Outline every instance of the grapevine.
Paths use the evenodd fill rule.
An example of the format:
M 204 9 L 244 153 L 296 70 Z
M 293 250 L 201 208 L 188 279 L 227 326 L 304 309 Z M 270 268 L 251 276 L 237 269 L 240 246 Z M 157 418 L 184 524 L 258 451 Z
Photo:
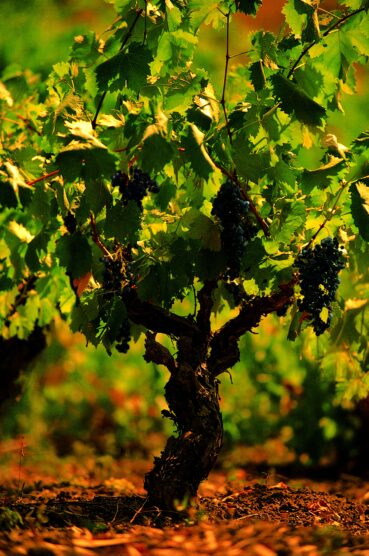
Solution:
M 181 434 L 172 437 L 145 480 L 149 504 L 173 511 L 177 502 L 192 497 L 215 463 L 223 438 L 217 378 L 241 360 L 240 339 L 260 326 L 263 317 L 284 315 L 293 306 L 289 339 L 296 339 L 305 320 L 319 337 L 330 327 L 334 307 L 337 321 L 350 309 L 355 333 L 350 337 L 344 325 L 339 336 L 344 351 L 355 339 L 354 377 L 367 370 L 367 270 L 369 231 L 368 123 L 362 118 L 350 136 L 358 138 L 345 148 L 346 137 L 337 137 L 338 151 L 321 159 L 322 134 L 328 132 L 346 100 L 344 95 L 355 90 L 355 64 L 368 64 L 368 0 L 348 0 L 327 11 L 310 2 L 284 1 L 285 24 L 278 35 L 260 30 L 253 33 L 247 45 L 247 60 L 235 49 L 232 27 L 236 11 L 240 21 L 256 13 L 263 1 L 179 2 L 140 2 L 111 0 L 119 15 L 105 35 L 80 35 L 74 40 L 69 59 L 54 65 L 46 84 L 30 73 L 7 68 L 0 80 L 1 151 L 0 314 L 4 339 L 30 339 L 34 329 L 48 330 L 60 314 L 73 330 L 82 332 L 90 344 L 127 353 L 132 337 L 145 333 L 144 360 L 167 368 L 170 376 L 165 390 L 168 412 Z M 211 22 L 212 32 L 225 27 L 223 81 L 212 74 L 211 67 L 197 67 L 202 24 Z M 344 252 L 334 237 L 341 238 L 359 278 L 352 284 L 347 305 L 334 306 L 341 272 L 346 264 Z M 323 232 L 330 236 L 310 248 Z M 31 279 L 33 288 L 17 288 Z M 294 255 L 301 244 L 307 245 L 295 259 Z M 32 125 L 18 125 L 32 117 Z

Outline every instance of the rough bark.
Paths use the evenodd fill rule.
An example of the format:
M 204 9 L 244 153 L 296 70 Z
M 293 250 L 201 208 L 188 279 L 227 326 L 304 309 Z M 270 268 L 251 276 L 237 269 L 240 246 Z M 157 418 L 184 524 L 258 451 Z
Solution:
M 154 468 L 145 476 L 145 487 L 148 493 L 148 503 L 167 511 L 177 511 L 179 504 L 195 496 L 201 481 L 205 480 L 215 463 L 222 446 L 223 432 L 222 418 L 220 412 L 216 378 L 212 378 L 205 365 L 201 365 L 196 369 L 191 368 L 188 364 L 182 363 L 172 375 L 166 387 L 166 398 L 177 427 L 178 435 L 170 437 L 160 457 L 154 459 Z

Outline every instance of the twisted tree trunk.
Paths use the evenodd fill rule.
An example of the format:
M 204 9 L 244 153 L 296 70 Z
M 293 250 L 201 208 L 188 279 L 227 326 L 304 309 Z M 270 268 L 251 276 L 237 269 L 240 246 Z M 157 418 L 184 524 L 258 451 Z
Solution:
M 145 476 L 145 485 L 148 495 L 148 504 L 166 511 L 177 511 L 179 504 L 196 496 L 200 483 L 207 478 L 216 461 L 222 447 L 223 435 L 223 427 L 219 404 L 217 376 L 231 367 L 239 360 L 240 355 L 238 343 L 241 336 L 259 324 L 261 317 L 292 303 L 293 295 L 293 280 L 288 284 L 281 286 L 278 292 L 266 297 L 251 297 L 241 306 L 238 314 L 215 332 L 211 332 L 211 312 L 213 304 L 212 294 L 217 285 L 216 281 L 206 281 L 198 294 L 199 309 L 196 318 L 178 316 L 135 298 L 128 307 L 129 318 L 138 324 L 143 324 L 149 330 L 146 336 L 145 351 L 145 361 L 166 366 L 171 374 L 165 390 L 169 411 L 163 413 L 174 421 L 178 434 L 169 438 L 161 455 L 154 460 L 154 468 Z M 178 351 L 175 359 L 165 347 L 155 340 L 156 333 L 163 333 L 176 337 Z
M 154 468 L 145 476 L 145 487 L 148 493 L 148 503 L 164 510 L 172 511 L 178 509 L 178 504 L 195 497 L 201 481 L 205 480 L 215 463 L 222 446 L 223 432 L 222 418 L 220 412 L 217 385 L 217 380 L 211 376 L 205 364 L 201 364 L 195 369 L 183 363 L 178 365 L 176 372 L 172 374 L 165 390 L 169 408 L 178 430 L 178 436 L 170 437 L 160 457 L 154 459 Z

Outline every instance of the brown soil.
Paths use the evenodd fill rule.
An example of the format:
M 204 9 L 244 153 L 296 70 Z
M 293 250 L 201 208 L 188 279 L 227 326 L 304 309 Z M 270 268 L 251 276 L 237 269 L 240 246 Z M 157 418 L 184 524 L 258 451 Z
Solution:
M 24 555 L 31 556 L 76 555 L 129 556 L 150 555 L 154 556 L 213 555 L 239 556 L 243 555 L 262 556 L 369 555 L 369 484 L 356 477 L 345 475 L 334 481 L 315 482 L 307 479 L 289 479 L 272 474 L 260 475 L 240 469 L 214 472 L 202 486 L 197 500 L 187 508 L 187 516 L 163 516 L 159 510 L 145 508 L 145 496 L 141 486 L 147 463 L 131 460 L 109 469 L 115 478 L 103 477 L 101 469 L 78 475 L 76 466 L 55 470 L 55 475 L 66 477 L 64 482 L 57 481 L 52 475 L 39 475 L 23 470 L 23 484 L 14 476 L 15 468 L 8 474 L 14 479 L 2 477 L 0 491 L 0 556 Z

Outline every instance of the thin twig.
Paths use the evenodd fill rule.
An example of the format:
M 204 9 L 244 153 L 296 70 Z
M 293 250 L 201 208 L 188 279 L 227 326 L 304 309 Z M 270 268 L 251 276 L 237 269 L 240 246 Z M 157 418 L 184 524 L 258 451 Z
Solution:
M 109 251 L 106 247 L 102 242 L 99 235 L 97 228 L 95 219 L 92 212 L 90 212 L 90 220 L 92 232 L 92 238 L 95 244 L 101 249 L 104 254 L 110 258 L 112 257 L 111 253 Z
M 96 129 L 97 122 L 97 118 L 99 114 L 106 96 L 107 95 L 107 91 L 104 91 L 101 96 L 98 103 L 95 115 L 91 123 L 92 127 L 92 129 Z
M 229 53 L 229 38 L 230 16 L 230 11 L 225 15 L 226 19 L 226 49 L 224 75 L 223 83 L 222 96 L 220 102 L 222 106 L 225 120 L 225 123 L 229 139 L 231 145 L 233 141 L 231 130 L 230 131 L 228 116 L 225 104 L 225 98 L 227 82 L 228 70 L 230 56 Z
M 141 507 L 137 510 L 133 516 L 130 521 L 130 524 L 132 524 L 135 520 L 137 516 L 141 513 L 148 500 L 148 498 L 147 496 L 144 502 Z
M 115 513 L 113 518 L 110 522 L 110 525 L 112 525 L 115 521 L 117 517 L 119 509 L 120 501 L 122 500 L 118 499 Z
M 249 53 L 253 51 L 249 50 L 246 50 L 248 51 L 243 51 L 236 54 L 230 55 L 229 58 L 232 59 L 236 57 L 240 57 L 239 56 L 250 54 Z
M 31 186 L 39 182 L 44 180 L 49 179 L 49 178 L 59 174 L 60 172 L 60 170 L 56 170 L 52 172 L 35 179 L 27 182 L 25 183 L 29 186 Z

